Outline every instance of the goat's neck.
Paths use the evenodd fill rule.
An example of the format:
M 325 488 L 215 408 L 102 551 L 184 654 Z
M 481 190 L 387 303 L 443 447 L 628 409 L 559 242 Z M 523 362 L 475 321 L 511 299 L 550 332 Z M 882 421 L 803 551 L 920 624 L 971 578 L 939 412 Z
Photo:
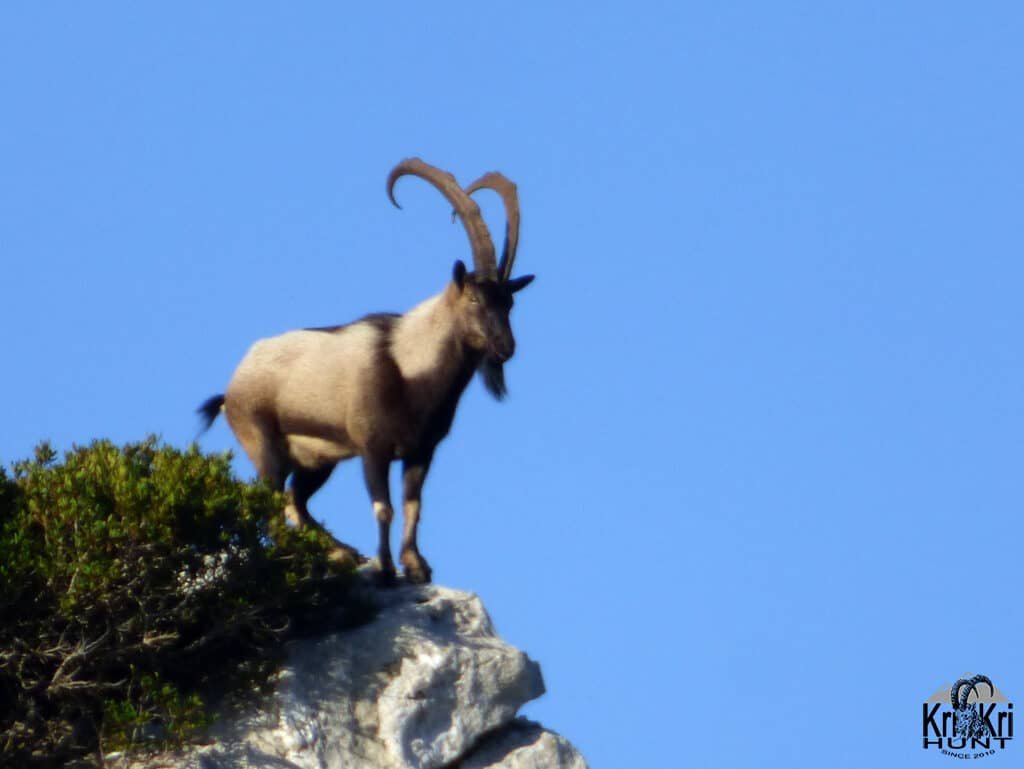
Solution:
M 462 345 L 457 330 L 453 297 L 446 291 L 423 302 L 400 318 L 394 330 L 391 342 L 391 353 L 402 375 L 410 405 L 419 414 L 424 415 L 442 402 L 459 396 L 479 363 L 480 355 Z

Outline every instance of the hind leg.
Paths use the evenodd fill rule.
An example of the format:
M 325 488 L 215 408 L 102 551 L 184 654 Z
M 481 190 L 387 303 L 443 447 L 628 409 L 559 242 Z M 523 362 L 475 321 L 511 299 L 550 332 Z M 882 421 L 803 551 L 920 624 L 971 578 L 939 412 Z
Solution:
M 286 445 L 283 438 L 269 422 L 250 412 L 239 413 L 233 409 L 229 402 L 227 410 L 228 421 L 236 437 L 255 468 L 259 477 L 269 483 L 275 491 L 284 491 L 285 481 L 291 469 L 289 464 Z
M 290 523 L 298 527 L 311 526 L 325 535 L 335 544 L 328 557 L 331 562 L 343 567 L 353 567 L 366 560 L 356 549 L 338 540 L 310 515 L 307 505 L 309 498 L 328 480 L 334 468 L 333 464 L 313 470 L 297 468 L 293 471 L 289 493 L 289 502 L 285 514 Z

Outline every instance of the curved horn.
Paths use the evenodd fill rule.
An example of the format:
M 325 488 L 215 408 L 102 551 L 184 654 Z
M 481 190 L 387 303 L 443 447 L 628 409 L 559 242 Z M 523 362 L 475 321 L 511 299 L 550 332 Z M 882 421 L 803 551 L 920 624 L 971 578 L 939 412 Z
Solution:
M 972 692 L 980 695 L 977 690 L 975 679 L 966 680 L 961 678 L 954 687 L 957 691 L 959 702 L 958 704 L 954 704 L 954 708 L 963 709 L 967 707 L 969 698 Z
M 970 683 L 973 685 L 980 683 L 985 683 L 989 687 L 990 691 L 990 697 L 994 695 L 994 687 L 991 681 L 987 676 L 981 675 L 975 675 L 970 679 Z M 980 692 L 979 695 L 980 698 Z
M 394 186 L 398 179 L 405 175 L 415 175 L 429 182 L 442 193 L 461 218 L 469 238 L 476 272 L 485 277 L 497 278 L 494 244 L 476 203 L 465 193 L 451 174 L 428 164 L 418 158 L 409 158 L 396 165 L 388 175 L 386 188 L 389 199 L 396 207 L 401 208 L 394 196 Z
M 972 691 L 977 693 L 977 689 L 975 685 L 968 680 L 961 689 L 960 692 L 960 702 L 959 707 L 961 710 L 967 707 L 969 698 Z
M 951 686 L 950 693 L 951 704 L 954 709 L 957 709 L 963 707 L 958 703 L 960 690 L 965 685 L 973 688 L 973 684 L 967 679 L 959 679 Z M 968 691 L 968 698 L 969 696 L 969 690 Z
M 499 172 L 489 172 L 465 188 L 466 195 L 471 195 L 479 189 L 491 189 L 497 192 L 501 197 L 504 205 L 506 216 L 506 225 L 505 238 L 502 255 L 498 267 L 499 281 L 503 282 L 508 280 L 515 260 L 518 242 L 520 219 L 520 212 L 516 185 Z

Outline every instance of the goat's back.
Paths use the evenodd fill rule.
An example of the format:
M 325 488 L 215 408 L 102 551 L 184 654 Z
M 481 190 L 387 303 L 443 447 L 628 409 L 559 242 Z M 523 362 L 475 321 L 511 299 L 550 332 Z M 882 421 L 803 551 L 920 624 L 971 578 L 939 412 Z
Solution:
M 380 326 L 367 322 L 360 322 L 334 329 L 294 331 L 255 342 L 235 371 L 226 391 L 226 401 L 229 412 L 271 415 L 282 435 L 324 433 L 324 426 L 337 425 L 356 438 L 369 418 L 368 410 L 378 411 L 382 400 L 394 399 L 397 372 L 389 371 L 382 350 L 386 338 Z

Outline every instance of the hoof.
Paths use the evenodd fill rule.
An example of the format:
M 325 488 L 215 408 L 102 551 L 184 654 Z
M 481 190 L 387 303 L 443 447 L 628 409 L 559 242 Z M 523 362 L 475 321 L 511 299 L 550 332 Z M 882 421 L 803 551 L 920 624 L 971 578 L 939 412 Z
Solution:
M 366 563 L 369 559 L 353 547 L 331 537 L 331 541 L 334 545 L 328 555 L 328 560 L 334 563 L 345 561 L 351 561 L 358 565 Z
M 425 560 L 417 553 L 407 552 L 402 555 L 401 559 L 404 570 L 405 580 L 411 584 L 425 584 L 431 582 L 432 574 L 432 570 Z
M 327 560 L 331 567 L 341 570 L 353 570 L 361 564 L 366 562 L 367 559 L 356 550 L 346 545 L 340 544 L 331 549 L 327 556 Z
M 335 539 L 334 542 L 335 548 L 334 552 L 341 551 L 348 554 L 356 563 L 361 564 L 367 563 L 369 559 L 353 547 Z
M 395 570 L 393 567 L 389 569 L 382 569 L 376 572 L 374 579 L 378 587 L 389 588 L 396 586 L 397 582 L 397 575 Z

